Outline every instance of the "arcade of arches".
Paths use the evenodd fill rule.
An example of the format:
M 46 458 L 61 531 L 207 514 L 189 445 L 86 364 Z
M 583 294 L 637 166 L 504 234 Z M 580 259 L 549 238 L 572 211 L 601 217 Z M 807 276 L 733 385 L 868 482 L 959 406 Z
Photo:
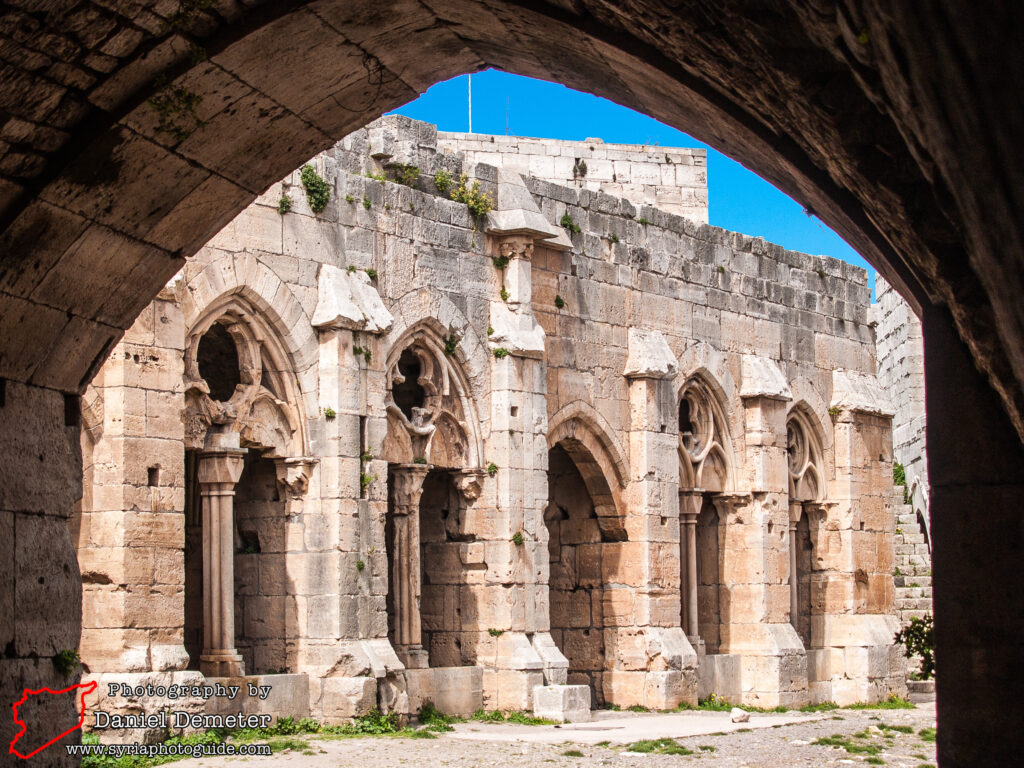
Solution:
M 0 487 L 2 629 L 0 687 L 11 701 L 20 689 L 59 683 L 46 659 L 94 629 L 107 631 L 111 666 L 136 675 L 152 669 L 186 676 L 189 655 L 176 632 L 185 600 L 184 523 L 165 519 L 206 489 L 218 509 L 233 510 L 229 486 L 245 481 L 230 446 L 186 476 L 181 436 L 159 418 L 178 402 L 185 331 L 232 280 L 209 279 L 204 297 L 191 292 L 151 301 L 192 254 L 274 181 L 341 136 L 445 77 L 491 65 L 598 92 L 688 130 L 762 173 L 839 231 L 901 291 L 923 318 L 927 367 L 937 640 L 971 664 L 949 666 L 939 679 L 940 763 L 977 766 L 1019 753 L 1024 735 L 1002 728 L 1018 712 L 1021 594 L 1014 588 L 1019 530 L 1024 339 L 1019 182 L 1024 161 L 1015 150 L 1022 110 L 1006 72 L 1020 71 L 1019 3 L 948 3 L 924 10 L 916 3 L 679 3 L 559 2 L 342 3 L 326 1 L 265 6 L 187 5 L 164 20 L 147 6 L 24 3 L 5 10 L 0 200 L 3 262 L 0 277 L 0 433 L 6 468 Z M 291 310 L 265 283 L 260 294 L 299 387 L 263 397 L 240 375 L 244 398 L 229 409 L 211 388 L 213 434 L 229 434 L 247 418 L 241 406 L 259 407 L 291 431 L 286 453 L 266 435 L 244 442 L 275 475 L 277 501 L 263 481 L 247 492 L 257 537 L 259 507 L 305 505 L 319 492 L 351 541 L 367 513 L 387 517 L 388 498 L 371 482 L 361 498 L 358 444 L 383 444 L 388 418 L 345 409 L 336 397 L 335 435 L 319 418 L 331 349 L 311 357 L 309 335 L 293 329 L 314 288 L 291 265 L 285 278 L 302 296 Z M 731 520 L 748 524 L 750 505 L 773 518 L 763 540 L 765 574 L 779 561 L 777 542 L 790 527 L 785 460 L 746 438 L 786 432 L 786 399 L 737 394 L 745 384 L 734 369 L 737 391 L 728 396 L 734 487 L 710 503 L 718 519 L 719 579 L 728 582 Z M 211 664 L 242 664 L 262 646 L 292 669 L 292 656 L 326 667 L 337 636 L 365 638 L 351 658 L 396 689 L 393 660 L 370 653 L 386 635 L 387 604 L 380 589 L 344 593 L 346 628 L 316 610 L 324 625 L 292 642 L 288 609 L 265 642 L 243 644 L 227 637 L 203 640 Z M 860 486 L 833 468 L 884 430 L 884 415 L 861 410 L 869 424 L 821 430 L 827 497 L 799 502 L 811 549 L 808 588 L 871 608 L 873 584 L 847 572 L 831 541 L 815 542 L 814 519 L 848 516 Z M 615 459 L 596 457 L 605 471 L 619 467 L 620 556 L 634 558 L 637 541 L 652 542 L 637 562 L 647 573 L 671 559 L 676 580 L 682 575 L 680 534 L 669 531 L 675 558 L 649 556 L 673 516 L 634 514 L 678 468 L 650 467 L 641 443 L 655 444 L 664 431 L 631 428 Z M 470 519 L 510 536 L 520 523 L 528 541 L 544 539 L 542 477 L 547 445 L 525 448 L 508 433 L 509 465 L 535 493 L 518 503 L 498 477 L 477 478 L 486 507 L 507 510 L 509 522 L 467 510 Z M 673 676 L 697 650 L 678 631 L 683 607 L 646 583 L 630 591 L 645 623 L 605 634 L 605 656 L 630 657 L 629 642 L 649 647 L 655 635 L 672 660 L 642 674 Z M 764 591 L 767 632 L 751 616 L 720 620 L 719 657 L 744 647 L 770 648 L 784 660 L 840 634 L 838 628 L 787 633 L 788 583 Z M 538 391 L 515 380 L 478 385 L 481 363 L 467 373 L 486 432 L 482 440 L 523 424 L 497 424 L 494 395 Z M 106 552 L 104 569 L 81 562 L 81 582 L 65 520 L 81 495 L 77 535 L 102 551 L 132 540 L 141 561 Z M 536 558 L 510 577 L 529 595 L 523 616 L 546 616 L 546 562 Z M 664 378 L 631 377 L 628 411 L 643 419 L 642 389 L 664 405 Z M 324 567 L 308 572 L 350 574 L 346 551 L 321 551 L 316 541 L 301 553 Z M 356 698 L 369 674 L 316 677 L 322 692 Z M 85 462 L 93 487 L 80 491 L 79 432 L 105 446 Z M 284 572 L 284 593 L 315 602 L 323 587 Z M 203 611 L 218 605 L 221 634 L 229 621 L 211 573 L 203 582 Z M 502 634 L 493 642 L 495 658 L 515 656 L 523 640 Z M 195 110 L 153 109 L 175 93 L 194 94 Z M 134 445 L 148 457 L 128 478 L 119 458 Z M 126 611 L 144 611 L 150 624 L 97 625 Z M 373 366 L 360 381 L 384 398 L 386 373 Z M 79 397 L 113 351 L 105 370 L 79 419 Z M 362 561 L 366 569 L 386 551 L 384 528 Z M 746 500 L 743 492 L 763 482 L 781 490 Z M 617 666 L 603 684 L 637 685 Z M 324 461 L 340 454 L 317 441 L 343 440 L 346 461 Z M 506 364 L 537 360 L 527 343 Z M 559 658 L 534 649 L 552 676 Z M 80 605 L 81 586 L 107 602 Z M 362 325 L 359 342 L 386 356 Z M 383 488 L 386 466 L 366 470 Z M 704 333 L 707 320 L 694 317 L 691 331 Z M 54 722 L 74 715 L 54 704 Z M 143 430 L 131 419 L 151 408 Z M 336 360 L 334 383 L 348 380 Z M 299 532 L 285 531 L 289 553 Z
M 82 653 L 91 677 L 105 682 L 244 677 L 272 686 L 279 699 L 259 705 L 335 721 L 373 708 L 414 713 L 427 698 L 446 712 L 547 707 L 549 699 L 574 703 L 552 714 L 578 719 L 600 704 L 666 709 L 713 694 L 760 707 L 874 700 L 905 691 L 903 662 L 893 645 L 891 414 L 875 381 L 865 273 L 838 262 L 792 253 L 732 233 L 694 230 L 692 221 L 651 208 L 646 226 L 633 220 L 630 201 L 466 160 L 458 137 L 404 118 L 384 118 L 313 160 L 337 192 L 330 214 L 314 215 L 287 177 L 201 249 L 136 323 L 89 388 L 85 436 L 89 490 L 72 522 L 85 580 Z M 494 212 L 476 221 L 427 181 L 412 187 L 366 177 L 398 166 L 472 173 L 497 203 Z M 821 268 L 848 302 L 821 301 L 810 319 L 786 304 L 784 290 Z M 618 184 L 664 158 L 662 152 L 591 143 L 589 166 L 598 177 L 603 155 L 620 151 Z M 703 152 L 670 149 L 677 195 L 698 205 Z M 772 277 L 754 298 L 723 279 L 716 263 Z M 575 241 L 554 225 L 564 211 L 583 224 Z M 298 198 L 284 215 L 274 201 L 289 191 Z M 778 310 L 779 323 L 757 317 L 766 301 Z M 580 246 L 591 236 L 604 242 L 592 257 Z M 728 309 L 713 306 L 717 295 L 732 297 Z M 718 262 L 702 264 L 707 245 Z

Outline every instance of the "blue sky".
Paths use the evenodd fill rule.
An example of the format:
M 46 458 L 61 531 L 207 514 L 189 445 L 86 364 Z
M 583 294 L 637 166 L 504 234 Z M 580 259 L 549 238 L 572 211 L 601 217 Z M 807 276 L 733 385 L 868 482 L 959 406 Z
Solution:
M 508 133 L 515 135 L 573 140 L 597 137 L 607 142 L 705 148 L 708 152 L 709 216 L 712 225 L 766 239 L 792 250 L 832 256 L 868 268 L 870 285 L 874 285 L 874 270 L 844 241 L 819 220 L 804 214 L 802 206 L 746 168 L 688 135 L 637 112 L 604 99 L 555 84 L 492 70 L 472 75 L 473 133 L 506 134 L 506 98 L 508 105 Z M 446 131 L 467 131 L 467 75 L 436 84 L 417 99 L 394 112 L 431 123 Z

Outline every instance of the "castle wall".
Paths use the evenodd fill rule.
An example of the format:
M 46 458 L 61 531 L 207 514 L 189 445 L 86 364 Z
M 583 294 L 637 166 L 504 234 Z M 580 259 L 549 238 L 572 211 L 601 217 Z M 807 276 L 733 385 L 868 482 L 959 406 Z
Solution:
M 707 155 L 704 149 L 606 143 L 599 139 L 571 141 L 521 137 L 438 132 L 438 149 L 443 152 L 461 154 L 467 167 L 480 163 L 514 171 L 523 175 L 571 188 L 598 191 L 630 201 L 634 206 L 649 205 L 669 213 L 704 223 L 708 223 Z
M 591 609 L 589 632 L 600 632 L 602 667 L 578 670 L 610 703 L 668 708 L 697 698 L 697 673 L 706 660 L 699 638 L 685 634 L 683 492 L 705 496 L 719 514 L 718 605 L 699 614 L 719 617 L 711 663 L 732 675 L 718 691 L 761 706 L 878 698 L 902 686 L 902 670 L 886 636 L 892 605 L 892 497 L 889 413 L 877 398 L 851 396 L 851 381 L 872 384 L 875 361 L 865 271 L 837 260 L 801 254 L 607 194 L 515 175 L 439 148 L 434 126 L 385 117 L 310 161 L 332 189 L 324 211 L 312 213 L 297 171 L 271 188 L 196 254 L 166 291 L 182 319 L 169 330 L 176 374 L 155 386 L 181 407 L 181 373 L 210 315 L 228 300 L 238 324 L 262 317 L 256 336 L 282 351 L 274 421 L 230 413 L 194 429 L 200 384 L 187 377 L 186 431 L 170 449 L 183 457 L 186 443 L 240 419 L 243 443 L 274 463 L 278 498 L 236 498 L 241 553 L 235 553 L 236 635 L 249 674 L 286 671 L 308 675 L 312 714 L 334 720 L 377 706 L 407 711 L 433 691 L 449 695 L 462 665 L 481 669 L 476 696 L 489 708 L 527 708 L 535 685 L 567 682 L 564 626 L 553 632 L 552 592 L 567 574 L 553 570 L 545 512 L 549 505 L 548 453 L 556 443 L 565 446 L 591 497 L 595 516 L 579 529 L 579 549 L 601 539 L 600 610 Z M 819 553 L 810 648 L 789 623 L 790 478 L 787 472 L 788 421 L 798 410 L 814 428 L 821 491 L 805 509 Z M 721 444 L 698 478 L 682 476 L 679 412 L 682 392 L 698 379 L 714 405 Z M 399 415 L 392 402 L 400 352 L 418 349 L 425 413 Z M 477 217 L 435 187 L 433 175 L 468 173 L 498 204 L 491 217 Z M 412 636 L 395 630 L 409 604 L 393 590 L 407 578 L 424 585 Z M 421 509 L 426 464 L 446 469 L 457 491 L 448 502 L 432 491 Z M 170 497 L 166 517 L 181 553 L 184 491 Z M 102 376 L 130 365 L 135 328 L 116 349 Z M 393 172 L 397 164 L 421 169 L 413 187 L 366 176 Z M 126 423 L 105 431 L 100 441 L 116 441 L 132 427 Z M 417 436 L 422 420 L 436 419 L 430 443 Z M 401 521 L 428 508 L 442 520 Z M 113 504 L 127 521 L 139 515 L 132 506 Z M 403 570 L 408 557 L 422 572 Z

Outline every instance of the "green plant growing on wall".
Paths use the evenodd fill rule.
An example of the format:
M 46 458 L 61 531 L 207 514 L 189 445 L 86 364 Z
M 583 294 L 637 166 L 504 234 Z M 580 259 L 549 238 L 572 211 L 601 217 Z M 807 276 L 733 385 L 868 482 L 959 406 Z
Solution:
M 399 165 L 394 166 L 395 180 L 399 183 L 411 187 L 415 185 L 420 175 L 420 168 L 414 165 Z
M 361 495 L 365 495 L 365 493 L 368 488 L 377 478 L 373 475 L 365 472 L 360 472 L 360 489 Z
M 363 207 L 368 210 L 371 208 L 372 204 L 370 200 L 367 196 L 364 196 L 362 202 Z
M 894 485 L 903 487 L 903 503 L 905 504 L 909 503 L 909 491 L 906 476 L 905 466 L 898 462 L 893 462 L 893 477 Z
M 371 461 L 373 458 L 372 453 L 366 451 L 360 454 L 360 461 L 364 463 Z
M 451 186 L 453 181 L 452 176 L 447 170 L 440 170 L 434 175 L 433 179 L 435 186 L 442 194 L 447 192 Z
M 645 217 L 640 217 L 636 219 L 638 223 L 645 226 L 649 224 L 651 222 Z
M 494 349 L 493 354 L 495 358 L 500 359 L 507 357 L 509 354 L 509 350 L 502 347 Z
M 292 199 L 285 193 L 282 194 L 278 202 L 278 210 L 279 214 L 283 215 L 291 211 L 292 207 Z
M 333 421 L 336 417 L 336 411 L 330 407 L 326 407 L 322 409 L 325 419 L 329 421 Z
M 829 416 L 834 420 L 838 418 L 843 410 L 837 406 L 830 406 L 828 409 Z
M 494 331 L 493 327 L 492 326 L 488 326 L 487 333 L 488 336 L 493 335 Z
M 466 204 L 469 211 L 474 218 L 481 218 L 493 209 L 494 201 L 490 194 L 481 191 L 479 180 L 474 182 L 470 186 L 467 174 L 462 174 L 457 184 L 450 193 L 450 199 Z
M 560 220 L 560 225 L 564 228 L 573 233 L 580 233 L 581 229 L 579 225 L 576 224 L 570 214 L 567 212 L 563 214 Z
M 362 572 L 365 568 L 365 562 L 360 559 L 356 561 L 356 570 Z
M 168 135 L 176 142 L 181 142 L 206 123 L 198 117 L 196 111 L 203 99 L 202 95 L 191 91 L 184 86 L 168 84 L 166 78 L 161 76 L 152 84 L 156 92 L 148 101 L 148 105 L 156 112 L 158 120 L 156 131 Z
M 524 540 L 523 535 L 519 530 L 513 534 L 512 539 L 513 543 L 518 546 L 522 545 Z
M 350 194 L 346 194 L 345 197 L 346 202 L 350 203 L 350 204 L 355 202 L 355 198 Z
M 565 306 L 565 301 L 560 295 L 556 295 L 554 302 L 556 308 L 560 309 Z
M 368 173 L 367 172 L 366 177 L 377 181 L 384 182 L 388 181 L 386 175 L 382 172 L 374 172 L 372 171 Z
M 504 630 L 494 628 L 490 628 L 488 631 L 489 635 L 493 637 L 499 637 L 504 634 Z
M 613 233 L 610 237 L 610 239 L 613 244 L 617 244 L 619 242 L 619 238 L 618 235 Z
M 494 462 L 490 462 L 487 467 L 487 472 L 489 476 L 494 477 L 498 471 L 498 466 Z
M 305 164 L 300 171 L 300 179 L 305 190 L 308 202 L 313 213 L 322 212 L 326 207 L 330 198 L 330 186 L 315 170 L 311 164 Z
M 69 677 L 77 670 L 80 663 L 80 657 L 77 649 L 66 649 L 60 651 L 52 657 L 52 662 L 55 669 L 58 673 L 64 677 Z
M 510 295 L 506 288 L 502 287 L 499 294 L 503 302 L 507 302 L 510 296 Z
M 492 262 L 495 268 L 500 270 L 504 270 L 508 266 L 509 262 L 509 257 L 505 256 L 497 256 L 492 258 Z
M 372 353 L 370 349 L 359 346 L 353 346 L 353 353 L 358 356 L 361 355 L 364 359 L 367 364 L 371 363 L 372 357 Z
M 347 269 L 347 273 L 352 274 L 356 272 L 358 268 L 354 265 L 348 265 Z
M 418 464 L 426 464 L 428 463 L 426 458 L 424 457 L 416 457 L 413 459 L 413 463 Z
M 454 333 L 450 333 L 448 337 L 445 339 L 444 348 L 444 352 L 446 356 L 453 356 L 457 350 L 458 344 L 458 340 Z
M 932 678 L 935 672 L 934 649 L 935 651 L 933 618 L 929 613 L 924 616 L 911 619 L 910 623 L 895 635 L 894 642 L 905 645 L 905 657 L 910 658 L 917 656 L 921 657 L 920 679 L 927 680 Z
M 368 268 L 364 271 L 371 280 L 375 280 L 377 277 L 377 273 L 375 269 L 371 268 Z

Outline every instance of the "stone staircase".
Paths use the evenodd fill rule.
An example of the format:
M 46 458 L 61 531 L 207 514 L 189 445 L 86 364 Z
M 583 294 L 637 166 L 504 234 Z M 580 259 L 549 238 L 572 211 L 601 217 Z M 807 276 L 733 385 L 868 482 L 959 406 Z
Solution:
M 903 486 L 896 486 L 894 490 L 894 509 L 896 513 L 894 576 L 895 592 L 895 607 L 902 626 L 912 619 L 932 612 L 931 555 L 918 519 L 911 505 L 903 503 Z

